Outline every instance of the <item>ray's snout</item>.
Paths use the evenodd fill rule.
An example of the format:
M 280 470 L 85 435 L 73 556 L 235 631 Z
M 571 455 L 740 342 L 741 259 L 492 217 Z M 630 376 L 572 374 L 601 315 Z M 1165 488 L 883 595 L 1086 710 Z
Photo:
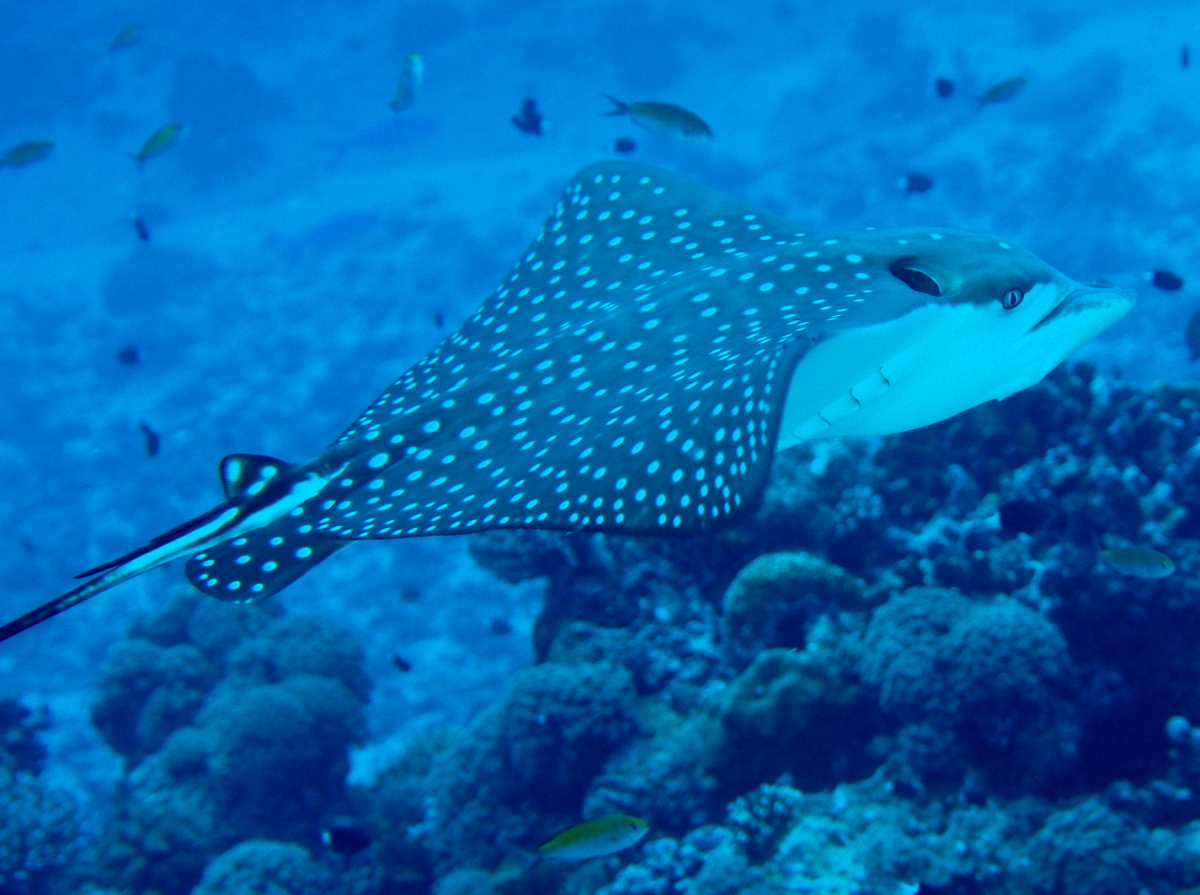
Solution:
M 1101 305 L 1112 304 L 1124 304 L 1131 307 L 1136 299 L 1135 293 L 1130 290 L 1119 288 L 1111 284 L 1098 282 L 1078 286 L 1068 294 L 1065 302 L 1081 302 Z
M 1030 331 L 1039 329 L 1054 321 L 1075 314 L 1095 312 L 1104 318 L 1104 324 L 1096 332 L 1101 331 L 1126 314 L 1134 305 L 1136 297 L 1132 291 L 1120 288 L 1104 283 L 1094 283 L 1085 285 L 1077 285 L 1067 293 L 1063 300 L 1035 325 Z

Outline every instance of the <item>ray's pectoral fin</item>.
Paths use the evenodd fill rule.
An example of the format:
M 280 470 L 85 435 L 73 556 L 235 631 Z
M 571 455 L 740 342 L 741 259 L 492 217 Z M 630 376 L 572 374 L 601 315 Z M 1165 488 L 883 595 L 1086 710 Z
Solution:
M 655 391 L 644 388 L 638 401 L 623 399 L 615 388 L 611 403 L 586 414 L 584 403 L 565 389 L 547 394 L 540 407 L 528 409 L 515 438 L 511 422 L 491 414 L 492 400 L 449 425 L 429 425 L 437 434 L 387 468 L 351 470 L 323 492 L 315 528 L 327 537 L 347 540 L 458 533 L 503 528 L 610 531 L 625 534 L 700 534 L 755 510 L 765 490 L 791 371 L 811 345 L 808 339 L 791 339 L 738 356 L 737 362 L 700 373 L 677 386 L 669 366 L 650 383 L 661 389 L 655 402 Z M 482 460 L 471 457 L 471 442 L 488 447 Z M 472 434 L 469 440 L 458 435 L 465 425 Z M 669 337 L 660 355 L 670 357 Z

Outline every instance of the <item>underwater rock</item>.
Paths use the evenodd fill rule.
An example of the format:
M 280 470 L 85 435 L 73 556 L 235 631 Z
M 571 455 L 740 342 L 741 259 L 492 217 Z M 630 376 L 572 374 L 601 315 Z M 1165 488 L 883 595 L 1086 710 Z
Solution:
M 665 706 L 648 701 L 642 712 L 643 724 L 652 730 L 652 736 L 636 739 L 610 759 L 591 784 L 585 797 L 582 814 L 587 818 L 609 814 L 627 814 L 645 819 L 655 832 L 679 835 L 716 817 L 721 804 L 717 797 L 718 783 L 711 770 L 722 739 L 720 720 L 706 711 L 688 717 L 678 715 Z
M 1174 862 L 1168 856 L 1174 849 L 1173 835 L 1159 839 L 1128 817 L 1114 812 L 1097 799 L 1087 798 L 1052 813 L 1035 835 L 1029 839 L 1012 865 L 1011 891 L 1033 895 L 1129 895 L 1148 890 L 1150 881 L 1176 875 L 1166 872 Z M 1200 871 L 1193 863 L 1187 875 L 1192 886 L 1200 879 Z
M 504 702 L 480 716 L 433 762 L 427 778 L 426 820 L 420 827 L 419 841 L 432 853 L 436 870 L 443 873 L 451 867 L 494 868 L 513 844 L 530 848 L 554 832 L 554 817 L 577 816 L 585 789 L 610 757 L 637 733 L 636 692 L 629 670 L 605 661 L 567 666 L 548 663 L 521 670 Z
M 317 675 L 297 674 L 277 684 L 243 685 L 236 681 L 215 693 L 196 719 L 196 728 L 209 743 L 205 763 L 208 784 L 218 795 L 224 822 L 238 838 L 255 835 L 315 844 L 323 813 L 338 806 L 345 798 L 345 778 L 349 769 L 349 746 L 362 742 L 366 731 L 362 702 L 337 680 Z
M 130 638 L 113 645 L 101 666 L 97 697 L 90 710 L 93 724 L 107 745 L 124 758 L 129 769 L 161 747 L 172 732 L 190 723 L 218 676 L 202 652 L 188 643 L 164 647 L 143 638 Z
M 749 668 L 730 684 L 720 707 L 724 735 L 713 770 L 726 794 L 742 792 L 787 773 L 804 789 L 822 789 L 868 775 L 873 765 L 864 753 L 875 721 L 869 703 L 860 698 L 860 690 L 840 666 L 824 653 L 772 648 L 759 654 Z
M 468 538 L 468 547 L 471 557 L 479 566 L 488 570 L 507 583 L 514 584 L 530 579 L 554 575 L 564 568 L 576 564 L 565 533 L 536 530 L 502 529 L 474 534 Z
M 244 839 L 289 840 L 316 848 L 322 823 L 346 803 L 349 747 L 365 737 L 364 707 L 370 688 L 360 647 L 346 631 L 322 620 L 280 614 L 282 610 L 224 604 L 198 597 L 175 601 L 132 624 L 130 637 L 111 649 L 92 716 L 106 741 L 126 758 L 127 769 L 112 831 L 104 845 L 103 863 L 107 880 L 126 890 L 184 895 L 197 884 L 208 860 Z
M 723 602 L 723 626 L 726 652 L 735 668 L 745 668 L 760 651 L 776 647 L 804 647 L 809 627 L 820 614 L 868 610 L 874 603 L 866 598 L 864 582 L 837 566 L 805 552 L 778 552 L 760 556 L 741 569 L 727 590 Z
M 114 825 L 102 847 L 102 874 L 106 882 L 122 891 L 157 892 L 163 895 L 187 895 L 197 883 L 209 858 L 235 843 L 221 828 L 220 810 L 215 797 L 203 779 L 187 775 L 202 772 L 206 744 L 188 728 L 174 734 L 165 746 L 137 767 L 124 782 L 117 804 Z
M 465 868 L 452 871 L 439 879 L 432 889 L 432 895 L 495 895 L 496 890 L 492 884 L 491 874 L 479 869 Z
M 428 852 L 411 832 L 425 819 L 427 794 L 432 788 L 427 778 L 437 759 L 451 750 L 462 732 L 455 727 L 436 725 L 420 729 L 407 740 L 404 747 L 377 777 L 367 794 L 369 827 L 374 843 L 372 851 L 380 866 L 385 890 L 396 895 L 422 895 L 428 891 L 432 872 Z
M 369 698 L 373 684 L 363 668 L 364 656 L 362 647 L 348 631 L 319 618 L 297 614 L 284 616 L 268 624 L 255 637 L 244 640 L 230 652 L 228 661 L 230 673 L 247 680 L 277 683 L 293 675 L 303 674 L 316 675 L 338 681 L 364 704 Z
M 341 895 L 344 891 L 335 874 L 318 863 L 307 850 L 298 845 L 261 839 L 252 839 L 233 847 L 210 862 L 204 872 L 201 882 L 193 891 L 192 895 L 249 895 L 254 892 L 275 895 Z
M 629 652 L 634 648 L 632 642 L 635 633 L 626 628 L 610 628 L 579 621 L 569 621 L 560 626 L 548 650 L 548 660 L 556 664 L 569 665 L 598 662 L 607 659 L 625 665 L 629 662 Z
M 79 797 L 61 786 L 49 782 L 25 770 L 16 770 L 0 760 L 0 891 L 17 895 L 74 891 L 79 878 L 94 861 L 94 830 L 89 828 L 87 807 Z
M 50 727 L 48 711 L 44 709 L 36 712 L 15 699 L 0 699 L 0 766 L 7 766 L 10 770 L 27 772 L 37 775 L 43 768 L 48 751 L 38 736 Z
M 1034 785 L 1035 778 L 1045 785 L 1047 776 L 1063 771 L 1074 759 L 1080 733 L 1077 712 L 1071 702 L 1073 669 L 1065 638 L 1051 620 L 1007 597 L 985 602 L 970 600 L 952 591 L 916 587 L 895 596 L 876 611 L 867 628 L 859 669 L 865 681 L 878 687 L 880 708 L 905 724 L 924 722 L 944 731 L 953 731 L 968 751 L 973 764 L 990 775 L 996 785 Z
M 519 675 L 506 702 L 504 724 L 509 766 L 535 799 L 551 807 L 567 807 L 580 798 L 584 788 L 612 752 L 637 732 L 633 680 L 626 669 L 605 662 L 571 667 L 548 663 L 528 669 Z
M 545 660 L 561 627 L 574 621 L 582 621 L 608 628 L 620 628 L 631 624 L 639 615 L 639 597 L 645 592 L 654 562 L 647 547 L 637 539 L 611 537 L 606 535 L 539 531 L 498 531 L 472 535 L 469 542 L 472 559 L 510 584 L 538 577 L 548 577 L 544 608 L 536 621 L 533 635 L 535 652 L 540 661 Z M 656 564 L 661 567 L 666 564 L 660 557 Z
M 700 877 L 723 880 L 716 892 L 773 895 L 784 892 L 864 892 L 899 893 L 907 891 L 968 892 L 983 895 L 1136 895 L 1140 892 L 1176 892 L 1195 885 L 1200 876 L 1200 823 L 1178 829 L 1152 829 L 1088 796 L 1057 805 L 1036 797 L 971 804 L 954 797 L 916 804 L 890 794 L 879 774 L 868 779 L 824 793 L 803 793 L 785 779 L 761 786 L 728 804 L 723 822 L 700 827 L 679 838 L 663 837 L 649 842 L 601 893 L 607 895 L 710 892 L 699 884 Z
M 791 777 L 786 775 L 777 782 L 764 784 L 732 801 L 726 808 L 726 824 L 733 829 L 739 846 L 756 863 L 761 863 L 773 855 L 782 837 L 803 816 L 805 805 L 803 794 L 791 785 Z
M 705 825 L 679 839 L 663 837 L 650 841 L 644 848 L 640 861 L 622 868 L 612 883 L 598 890 L 597 895 L 667 895 L 671 893 L 694 893 L 698 895 L 735 895 L 742 892 L 769 895 L 779 890 L 774 885 L 761 890 L 754 887 L 765 880 L 763 870 L 752 867 L 740 849 L 734 832 L 726 827 Z

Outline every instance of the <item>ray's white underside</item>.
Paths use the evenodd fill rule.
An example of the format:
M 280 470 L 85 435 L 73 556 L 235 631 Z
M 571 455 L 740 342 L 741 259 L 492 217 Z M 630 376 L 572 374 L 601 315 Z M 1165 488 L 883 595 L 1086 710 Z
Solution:
M 1132 301 L 1123 293 L 1105 293 L 1065 280 L 1031 288 L 1021 306 L 1006 312 L 997 301 L 944 303 L 933 302 L 892 321 L 844 331 L 819 343 L 805 355 L 791 379 L 777 446 L 778 451 L 814 438 L 892 434 L 935 423 L 983 402 L 1003 398 L 1037 382 L 1076 349 L 1128 311 Z M 1041 322 L 1058 307 L 1053 319 Z

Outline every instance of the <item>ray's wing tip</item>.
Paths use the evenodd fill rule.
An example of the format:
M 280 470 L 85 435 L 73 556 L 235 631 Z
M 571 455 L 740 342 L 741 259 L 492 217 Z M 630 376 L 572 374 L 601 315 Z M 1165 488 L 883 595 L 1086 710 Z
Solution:
M 607 159 L 594 162 L 578 170 L 570 179 L 570 184 L 590 182 L 596 175 L 608 176 L 613 174 L 624 175 L 660 175 L 668 173 L 663 169 L 642 163 L 621 159 Z

